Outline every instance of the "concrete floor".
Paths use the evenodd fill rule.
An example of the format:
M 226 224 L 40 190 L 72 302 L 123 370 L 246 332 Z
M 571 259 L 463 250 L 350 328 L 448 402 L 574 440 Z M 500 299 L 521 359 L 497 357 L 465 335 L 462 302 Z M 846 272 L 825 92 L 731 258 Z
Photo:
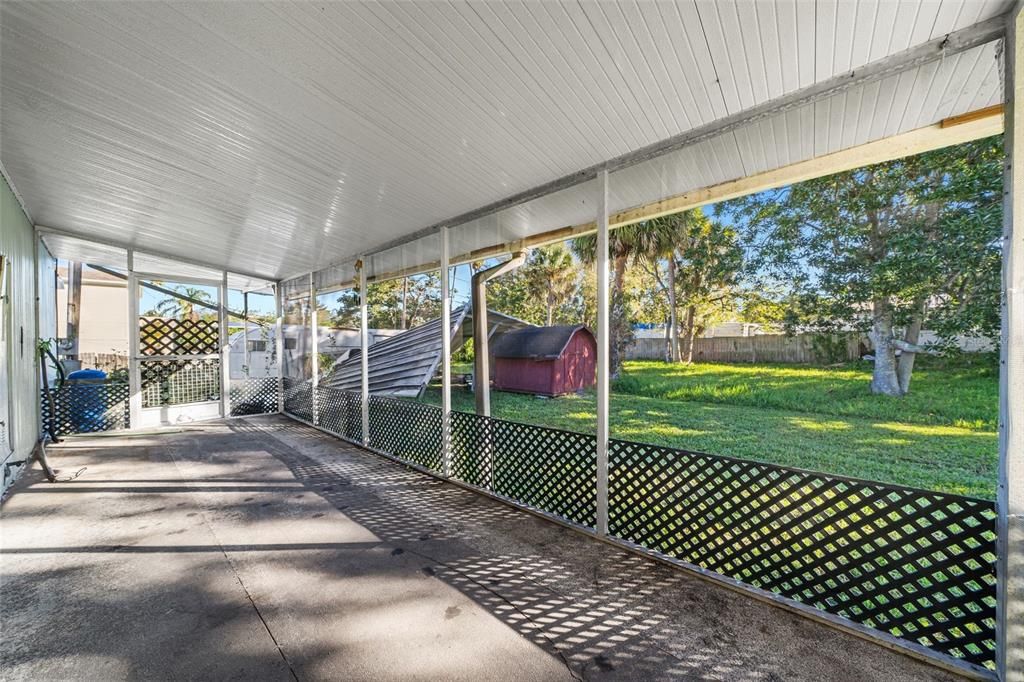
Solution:
M 275 416 L 204 424 L 161 434 L 72 438 L 51 455 L 67 482 L 48 484 L 34 471 L 26 475 L 1 510 L 0 675 L 6 680 L 313 679 L 547 680 L 574 679 L 876 680 L 947 679 L 947 675 L 903 656 L 590 539 L 488 499 L 409 470 L 283 418 Z

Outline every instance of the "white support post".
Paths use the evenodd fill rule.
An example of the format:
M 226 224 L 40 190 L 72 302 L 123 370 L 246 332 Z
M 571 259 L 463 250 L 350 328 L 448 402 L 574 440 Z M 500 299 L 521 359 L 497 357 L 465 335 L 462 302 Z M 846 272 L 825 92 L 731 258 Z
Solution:
M 140 335 L 139 326 L 139 292 L 138 281 L 134 271 L 134 253 L 130 248 L 127 252 L 128 280 L 127 286 L 128 294 L 129 348 L 129 428 L 139 428 L 141 421 L 142 406 L 141 379 L 140 365 L 138 360 Z
M 599 535 L 608 535 L 608 453 L 609 431 L 609 383 L 610 371 L 609 272 L 608 171 L 603 169 L 597 176 L 597 241 L 595 259 L 597 298 L 597 357 L 596 361 L 597 423 L 597 452 L 596 493 L 597 497 L 596 530 Z
M 451 476 L 451 323 L 451 297 L 449 279 L 449 235 L 447 227 L 440 227 L 440 275 L 441 297 L 442 355 L 441 364 L 442 386 L 442 472 L 445 477 Z
M 360 344 L 361 352 L 360 356 L 361 374 L 361 414 L 362 436 L 363 445 L 369 447 L 370 443 L 369 424 L 369 403 L 368 334 L 368 314 L 367 291 L 365 264 L 362 258 L 357 260 L 360 308 Z
M 219 290 L 219 308 L 218 312 L 220 347 L 221 402 L 220 407 L 221 417 L 228 417 L 231 413 L 230 390 L 230 350 L 228 316 L 228 295 L 227 272 L 223 270 Z
M 309 275 L 311 341 L 311 384 L 312 390 L 311 399 L 312 421 L 314 425 L 319 425 L 319 405 L 318 396 L 319 374 L 319 329 L 316 293 L 312 271 Z
M 1003 216 L 1003 301 L 1001 333 L 999 455 L 997 499 L 998 521 L 997 668 L 1001 681 L 1024 682 L 1024 2 L 1018 2 L 1009 14 L 1004 46 L 1004 138 L 1005 160 Z
M 278 413 L 283 415 L 285 398 L 284 391 L 284 335 L 282 287 L 280 280 L 274 284 L 275 296 L 275 335 L 274 339 L 277 370 L 278 400 Z
M 248 379 L 250 371 L 250 354 L 248 340 L 248 325 L 249 321 L 248 298 L 249 291 L 242 291 L 243 298 L 242 335 L 243 365 L 242 372 L 245 379 Z

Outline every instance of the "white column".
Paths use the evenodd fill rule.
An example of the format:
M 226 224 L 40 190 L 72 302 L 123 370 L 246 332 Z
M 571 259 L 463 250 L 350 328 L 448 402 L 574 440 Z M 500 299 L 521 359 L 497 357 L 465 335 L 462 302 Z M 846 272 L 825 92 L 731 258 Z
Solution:
M 129 386 L 130 390 L 129 407 L 130 428 L 139 428 L 141 423 L 142 398 L 141 389 L 141 373 L 138 359 L 140 334 L 139 329 L 139 292 L 138 281 L 134 273 L 134 253 L 130 248 L 127 253 L 128 277 L 127 289 L 128 293 L 129 319 Z
M 440 259 L 442 350 L 441 368 L 442 380 L 442 472 L 445 477 L 451 477 L 451 321 L 451 300 L 449 278 L 449 233 L 447 227 L 440 227 Z
M 364 446 L 370 446 L 369 421 L 369 403 L 368 334 L 368 311 L 365 261 L 361 257 L 357 262 L 360 305 L 360 342 L 361 352 L 360 356 L 361 370 L 361 408 L 362 438 Z
M 1003 255 L 1003 297 L 1000 376 L 999 461 L 997 498 L 998 516 L 998 555 L 997 661 L 1000 680 L 1024 682 L 1024 3 L 1018 2 L 1010 13 L 1004 45 L 1005 149 Z
M 316 293 L 312 271 L 309 276 L 310 315 L 311 337 L 310 347 L 311 351 L 311 401 L 312 421 L 314 425 L 319 424 L 319 403 L 318 396 L 319 374 L 319 329 Z
M 220 405 L 221 417 L 229 417 L 231 412 L 230 395 L 230 351 L 228 317 L 228 300 L 227 271 L 222 271 L 221 283 L 219 287 L 219 305 L 218 313 L 220 349 L 221 398 Z
M 274 340 L 277 365 L 278 403 L 278 413 L 284 413 L 284 404 L 285 400 L 284 391 L 284 335 L 282 287 L 280 280 L 274 284 L 275 294 L 275 335 Z
M 600 535 L 608 534 L 608 473 L 610 340 L 609 309 L 609 279 L 608 194 L 608 171 L 601 171 L 597 177 L 597 211 L 596 222 L 597 230 L 596 263 L 597 311 L 597 360 L 596 364 L 597 420 L 597 501 L 596 530 Z

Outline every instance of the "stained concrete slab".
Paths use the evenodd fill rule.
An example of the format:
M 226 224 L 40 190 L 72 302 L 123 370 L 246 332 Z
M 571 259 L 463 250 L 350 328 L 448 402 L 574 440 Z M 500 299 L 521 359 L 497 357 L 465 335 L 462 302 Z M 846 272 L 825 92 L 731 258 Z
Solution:
M 604 544 L 460 488 L 430 478 L 279 416 L 207 423 L 156 434 L 72 438 L 51 454 L 66 481 L 51 485 L 32 471 L 0 509 L 0 671 L 9 680 L 217 679 L 276 680 L 347 679 L 553 680 L 686 679 L 733 680 L 947 680 L 949 675 L 904 656 Z

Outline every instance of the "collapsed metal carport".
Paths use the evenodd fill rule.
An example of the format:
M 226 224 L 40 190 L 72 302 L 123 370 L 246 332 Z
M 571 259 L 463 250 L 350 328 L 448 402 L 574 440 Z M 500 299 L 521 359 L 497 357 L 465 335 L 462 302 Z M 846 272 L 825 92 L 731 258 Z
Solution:
M 5 176 L 41 233 L 69 235 L 274 281 L 301 296 L 432 269 L 498 255 L 596 229 L 602 241 L 611 227 L 733 196 L 999 132 L 1005 118 L 1007 159 L 1004 249 L 1005 301 L 1001 389 L 999 514 L 1000 564 L 997 663 L 1004 680 L 1024 677 L 1024 597 L 1021 593 L 1024 432 L 1016 422 L 1024 404 L 1023 230 L 1013 230 L 1024 211 L 1019 108 L 1022 55 L 1020 2 L 846 3 L 509 4 L 266 6 L 3 3 L 0 154 Z M 597 534 L 607 534 L 607 357 L 599 357 Z M 598 339 L 607 339 L 607 296 L 599 300 Z M 607 291 L 607 267 L 598 267 L 601 294 Z M 444 385 L 444 414 L 450 411 L 450 386 Z M 364 366 L 363 433 L 368 419 Z

